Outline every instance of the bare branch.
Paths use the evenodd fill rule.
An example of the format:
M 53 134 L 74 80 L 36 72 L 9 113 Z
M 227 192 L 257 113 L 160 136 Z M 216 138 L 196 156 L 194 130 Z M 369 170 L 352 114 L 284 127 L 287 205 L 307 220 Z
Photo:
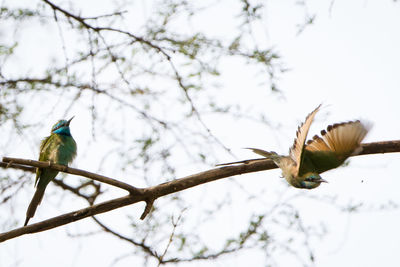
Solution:
M 22 235 L 40 232 L 54 228 L 76 221 L 102 213 L 136 203 L 142 201 L 148 201 L 148 199 L 153 199 L 173 193 L 181 191 L 185 189 L 216 180 L 236 175 L 251 172 L 275 168 L 276 166 L 268 160 L 266 160 L 244 165 L 224 167 L 210 170 L 178 179 L 155 186 L 143 189 L 142 194 L 133 194 L 107 201 L 82 209 L 67 213 L 44 221 L 19 228 L 0 234 L 0 242 L 8 240 Z M 51 168 L 61 171 L 73 170 L 70 174 L 78 174 L 80 170 L 66 167 L 66 166 L 53 164 Z M 47 163 L 34 161 L 17 159 L 20 162 L 31 163 L 41 167 L 49 167 Z M 6 159 L 10 160 L 10 158 L 2 158 Z
M 373 154 L 386 153 L 400 152 L 400 140 L 395 140 L 393 141 L 383 141 L 379 142 L 367 143 L 362 144 L 363 151 L 362 149 L 362 151 L 359 155 Z
M 76 175 L 82 176 L 120 188 L 126 190 L 132 194 L 142 194 L 141 189 L 135 187 L 117 180 L 97 174 L 82 170 L 73 168 L 63 165 L 40 161 L 31 160 L 7 157 L 3 157 L 3 162 L 11 164 L 6 167 L 12 167 L 11 163 L 14 163 L 42 168 L 49 168 L 71 174 Z
M 109 27 L 97 27 L 93 26 L 86 22 L 86 20 L 91 18 L 85 18 L 75 15 L 68 11 L 62 8 L 47 0 L 43 0 L 43 2 L 47 3 L 53 10 L 61 12 L 64 15 L 68 18 L 72 19 L 78 22 L 83 26 L 88 29 L 90 29 L 96 32 L 105 31 L 117 32 L 118 33 L 124 34 L 130 37 L 136 41 L 146 45 L 150 47 L 163 54 L 167 59 L 171 57 L 160 47 L 155 45 L 142 37 L 137 36 L 129 32 Z
M 0 167 L 5 168 L 12 168 L 21 170 L 34 173 L 36 172 L 36 168 L 28 166 L 21 165 L 12 163 L 8 163 L 0 162 Z
M 151 247 L 150 247 L 143 243 L 145 242 L 138 242 L 132 239 L 122 235 L 113 230 L 104 224 L 95 217 L 92 217 L 93 220 L 106 232 L 110 233 L 115 236 L 136 246 L 138 246 L 142 248 L 143 250 L 144 251 L 150 255 L 158 259 L 160 258 L 160 257 L 155 250 L 154 252 Z
M 88 217 L 105 212 L 125 206 L 140 201 L 141 196 L 128 195 L 123 197 L 100 203 L 96 205 L 79 210 L 68 213 L 37 223 L 28 225 L 24 227 L 18 228 L 5 233 L 0 234 L 0 242 L 26 234 L 40 232 L 54 228 L 63 225 Z
M 183 213 L 185 210 L 186 209 L 182 210 L 179 216 L 175 222 L 173 218 L 172 217 L 172 222 L 173 228 L 171 233 L 169 239 L 168 243 L 163 253 L 159 258 L 159 262 L 158 266 L 162 266 L 160 265 L 164 263 L 164 261 L 163 260 L 170 246 L 173 241 L 173 237 L 174 239 L 176 229 L 182 217 Z
M 82 19 L 87 20 L 98 20 L 102 18 L 112 17 L 117 16 L 122 16 L 123 14 L 129 12 L 126 10 L 122 11 L 102 15 L 90 17 L 85 17 Z
M 100 188 L 96 188 L 96 192 L 95 192 L 91 195 L 88 196 L 83 194 L 79 192 L 80 188 L 76 188 L 66 184 L 63 181 L 56 178 L 53 181 L 56 185 L 77 195 L 85 199 L 92 205 L 96 197 L 100 194 L 99 189 Z M 10 168 L 19 169 L 28 172 L 35 173 L 37 168 L 28 166 L 22 165 L 17 164 L 0 162 L 0 167 L 5 168 Z
M 58 186 L 64 189 L 65 190 L 69 191 L 80 197 L 81 197 L 88 201 L 90 205 L 94 205 L 93 204 L 95 200 L 101 193 L 100 188 L 100 184 L 94 184 L 94 182 L 92 180 L 88 183 L 86 183 L 78 187 L 73 187 L 67 184 L 61 180 L 59 179 L 54 179 L 53 182 Z M 89 185 L 89 184 L 95 187 L 95 192 L 89 195 L 84 194 L 80 192 L 80 189 L 85 186 Z

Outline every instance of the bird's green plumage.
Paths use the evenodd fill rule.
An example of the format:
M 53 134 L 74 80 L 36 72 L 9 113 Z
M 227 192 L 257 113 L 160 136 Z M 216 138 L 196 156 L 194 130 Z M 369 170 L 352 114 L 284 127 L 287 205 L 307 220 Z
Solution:
M 67 165 L 76 157 L 77 147 L 73 137 L 70 135 L 69 126 L 70 121 L 60 120 L 52 127 L 51 135 L 42 140 L 40 147 L 39 161 L 49 162 L 58 164 Z M 36 174 L 35 187 L 36 185 L 36 191 L 27 211 L 25 224 L 26 226 L 30 218 L 34 216 L 37 207 L 40 203 L 43 197 L 46 188 L 50 181 L 51 181 L 58 175 L 58 171 L 46 168 L 38 168 Z
M 319 173 L 319 174 L 331 169 L 336 168 L 343 164 L 344 160 L 337 157 L 337 156 L 334 152 L 326 151 L 312 151 L 305 150 L 304 155 L 302 166 L 300 170 L 299 175 L 303 175 L 305 173 L 311 171 Z
M 54 133 L 44 139 L 41 144 L 40 151 L 39 161 L 43 161 L 66 165 L 72 161 L 76 154 L 76 144 L 72 136 L 67 136 Z M 35 184 L 39 187 L 46 187 L 49 182 L 54 179 L 59 172 L 51 169 L 43 169 L 37 168 L 36 179 Z

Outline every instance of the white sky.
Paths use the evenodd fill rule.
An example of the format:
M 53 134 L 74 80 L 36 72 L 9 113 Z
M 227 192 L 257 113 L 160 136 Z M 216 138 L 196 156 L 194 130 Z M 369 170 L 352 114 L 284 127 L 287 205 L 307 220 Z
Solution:
M 317 116 L 311 135 L 322 129 L 331 123 L 361 118 L 373 123 L 373 128 L 367 138 L 367 142 L 399 139 L 400 91 L 400 6 L 388 0 L 372 1 L 334 1 L 333 10 L 329 12 L 329 1 L 309 1 L 310 12 L 318 12 L 315 24 L 306 28 L 302 34 L 296 35 L 296 24 L 302 22 L 303 12 L 290 1 L 268 1 L 267 25 L 260 27 L 256 33 L 265 35 L 265 46 L 273 45 L 282 57 L 290 71 L 282 75 L 277 83 L 284 97 L 273 95 L 264 87 L 257 87 L 257 80 L 245 72 L 247 65 L 226 67 L 224 87 L 227 102 L 240 102 L 274 116 L 273 124 L 282 126 L 275 132 L 269 128 L 236 122 L 228 122 L 224 127 L 220 127 L 220 121 L 212 116 L 206 119 L 212 130 L 241 158 L 254 157 L 250 152 L 242 151 L 242 147 L 258 147 L 286 153 L 293 140 L 298 123 L 321 102 L 325 106 Z M 351 214 L 341 213 L 323 203 L 305 201 L 297 204 L 304 219 L 309 222 L 318 222 L 321 217 L 328 223 L 328 234 L 322 241 L 314 241 L 318 246 L 316 250 L 316 266 L 334 267 L 339 266 L 399 266 L 400 260 L 398 253 L 400 246 L 400 210 L 368 212 Z M 76 239 L 67 238 L 66 233 L 83 231 L 93 226 L 87 219 L 76 223 L 38 234 L 19 237 L 0 245 L 0 266 L 109 266 L 116 256 L 131 252 L 131 247 L 106 235 Z M 366 206 L 386 203 L 390 200 L 400 204 L 398 167 L 400 163 L 399 154 L 353 157 L 349 166 L 325 173 L 323 177 L 330 182 L 309 193 L 316 196 L 338 195 L 339 201 L 344 204 L 353 199 L 355 203 L 364 202 Z M 235 177 L 248 190 L 257 190 L 261 186 L 269 188 L 283 183 L 277 170 Z M 263 259 L 262 255 L 250 252 L 227 256 L 213 262 L 198 262 L 189 266 L 257 266 Z M 216 221 L 211 227 L 212 237 L 240 227 L 241 214 L 247 213 L 245 205 L 239 205 L 227 216 L 228 220 Z M 218 190 L 222 190 L 228 181 L 224 180 L 213 184 L 194 188 L 182 194 L 218 194 Z M 139 215 L 142 204 L 107 214 L 100 218 L 111 218 L 131 208 Z M 183 167 L 177 172 L 185 175 L 202 171 Z M 58 203 L 48 203 L 40 207 L 56 210 Z M 300 266 L 298 262 L 293 262 L 282 260 L 282 266 Z M 115 265 L 135 264 L 134 257 Z M 71 204 L 71 210 L 87 205 L 83 202 Z M 289 189 L 288 195 L 293 194 L 295 189 Z M 83 118 L 76 118 L 78 124 L 82 122 Z M 18 210 L 22 215 L 26 211 Z M 225 156 L 227 161 L 233 160 Z M 192 205 L 189 209 L 197 209 Z

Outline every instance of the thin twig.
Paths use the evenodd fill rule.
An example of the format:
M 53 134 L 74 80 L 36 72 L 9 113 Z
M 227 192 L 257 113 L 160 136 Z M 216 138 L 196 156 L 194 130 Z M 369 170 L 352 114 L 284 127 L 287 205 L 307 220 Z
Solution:
M 167 58 L 169 58 L 169 55 L 160 47 L 155 45 L 149 41 L 144 39 L 143 37 L 137 36 L 129 32 L 114 28 L 108 27 L 96 27 L 86 22 L 87 18 L 85 18 L 75 15 L 68 11 L 56 5 L 50 1 L 46 0 L 43 0 L 43 2 L 47 3 L 53 10 L 57 10 L 63 14 L 68 18 L 72 19 L 78 22 L 83 26 L 96 32 L 105 31 L 117 32 L 118 33 L 124 34 L 130 37 L 136 41 L 146 45 L 156 50 L 161 53 Z
M 159 256 L 156 251 L 153 251 L 151 247 L 148 246 L 142 242 L 138 242 L 132 239 L 122 235 L 113 230 L 104 224 L 95 217 L 93 215 L 92 219 L 106 232 L 110 233 L 115 236 L 116 236 L 122 240 L 123 240 L 132 244 L 140 247 L 147 253 L 152 256 L 158 259 L 160 257 Z
M 160 265 L 165 262 L 163 260 L 165 256 L 166 255 L 169 248 L 172 243 L 173 239 L 174 238 L 176 229 L 182 217 L 183 213 L 186 209 L 183 209 L 180 214 L 176 221 L 176 223 L 172 217 L 172 222 L 173 228 L 171 233 L 169 239 L 168 243 L 163 253 L 159 258 L 159 262 L 158 266 L 162 266 Z
M 101 15 L 97 16 L 89 17 L 83 17 L 84 20 L 98 20 L 102 18 L 112 17 L 117 16 L 122 16 L 123 14 L 129 12 L 126 10 L 122 10 L 124 11 L 120 11 L 108 14 Z

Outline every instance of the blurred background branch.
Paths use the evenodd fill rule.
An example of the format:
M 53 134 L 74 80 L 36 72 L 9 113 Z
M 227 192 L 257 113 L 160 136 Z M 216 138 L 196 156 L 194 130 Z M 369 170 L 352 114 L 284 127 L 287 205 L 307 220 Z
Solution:
M 382 15 L 377 8 L 336 1 L 308 1 L 268 2 L 255 0 L 219 1 L 156 0 L 142 1 L 60 1 L 50 0 L 16 1 L 4 0 L 0 5 L 0 151 L 11 157 L 37 158 L 40 140 L 49 134 L 51 125 L 59 119 L 76 115 L 70 129 L 78 145 L 78 156 L 73 166 L 83 166 L 92 172 L 118 178 L 120 182 L 140 188 L 146 188 L 208 169 L 218 163 L 248 158 L 239 148 L 252 145 L 274 149 L 288 147 L 299 121 L 318 103 L 326 101 L 333 113 L 323 111 L 315 123 L 326 127 L 325 118 L 347 120 L 363 115 L 375 123 L 370 137 L 374 140 L 398 140 L 395 120 L 397 89 L 390 90 L 397 76 L 397 43 L 390 29 L 397 15 L 389 15 L 399 7 L 393 1 Z M 336 182 L 316 192 L 307 193 L 291 190 L 279 179 L 264 179 L 279 176 L 275 171 L 245 175 L 246 179 L 229 179 L 160 198 L 152 205 L 153 198 L 137 205 L 107 213 L 38 235 L 28 235 L 3 244 L 0 256 L 6 266 L 59 265 L 126 265 L 155 266 L 168 264 L 209 266 L 261 262 L 267 266 L 328 266 L 324 259 L 332 259 L 335 249 L 326 245 L 335 244 L 370 262 L 369 254 L 381 259 L 391 259 L 378 253 L 391 252 L 377 247 L 370 253 L 365 249 L 349 249 L 341 244 L 347 240 L 350 215 L 386 211 L 386 217 L 398 208 L 398 199 L 391 197 L 396 187 L 387 185 L 395 175 L 396 156 L 354 158 L 350 167 L 332 172 Z M 55 180 L 56 187 L 50 186 L 35 218 L 39 222 L 89 204 L 87 212 L 110 199 L 117 199 L 121 191 L 97 182 L 61 174 Z M 33 190 L 34 168 L 12 164 L 0 170 L 0 228 L 2 233 L 20 225 Z M 232 166 L 224 170 L 228 176 L 255 167 L 257 165 Z M 64 250 L 72 251 L 70 261 L 51 262 L 52 256 L 59 258 Z M 361 222 L 366 227 L 380 216 L 371 216 Z M 344 240 L 334 243 L 329 237 L 330 231 Z M 144 210 L 151 211 L 143 222 L 138 219 Z M 384 233 L 368 229 L 368 236 Z M 383 150 L 373 150 L 379 153 L 392 149 L 388 143 Z M 369 25 L 371 14 L 380 18 Z M 366 146 L 364 152 L 369 153 L 375 148 Z M 388 221 L 395 223 L 396 219 L 385 219 L 385 230 Z M 61 238 L 66 248 L 57 247 Z M 378 8 L 387 5 L 379 0 Z M 336 259 L 347 259 L 339 253 Z M 361 231 L 361 224 L 353 223 Z M 336 17 L 345 18 L 338 23 Z M 51 220 L 45 227 L 52 227 Z

